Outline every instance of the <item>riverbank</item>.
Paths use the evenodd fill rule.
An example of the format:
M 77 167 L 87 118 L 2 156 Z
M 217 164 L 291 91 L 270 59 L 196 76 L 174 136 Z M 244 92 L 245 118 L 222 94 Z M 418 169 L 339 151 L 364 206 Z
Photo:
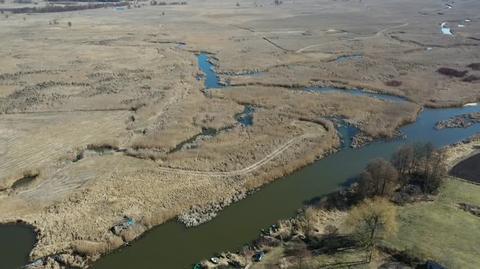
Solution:
M 98 263 L 94 264 L 94 268 L 108 268 L 121 266 L 125 263 L 132 262 L 138 266 L 147 268 L 151 260 L 163 253 L 183 253 L 179 256 L 171 255 L 161 255 L 163 262 L 168 266 L 174 268 L 188 267 L 193 263 L 211 255 L 222 249 L 238 249 L 250 239 L 255 239 L 260 229 L 267 227 L 281 218 L 295 215 L 296 210 L 310 200 L 314 201 L 320 197 L 336 190 L 358 174 L 370 160 L 381 157 L 388 158 L 400 146 L 406 143 L 413 143 L 421 141 L 430 141 L 436 146 L 445 146 L 457 142 L 478 132 L 479 125 L 464 129 L 456 129 L 437 131 L 433 128 L 438 120 L 476 109 L 475 107 L 442 110 L 425 109 L 415 123 L 401 128 L 404 138 L 395 140 L 377 141 L 357 150 L 346 148 L 272 183 L 265 186 L 245 199 L 226 208 L 214 219 L 193 229 L 185 229 L 181 225 L 171 222 L 153 229 L 148 236 L 137 241 L 129 247 L 100 259 Z M 347 165 L 337 166 L 339 162 Z M 183 238 L 179 242 L 174 238 Z M 248 221 L 255 218 L 256 222 Z
M 296 217 L 280 221 L 261 231 L 261 235 L 250 244 L 236 252 L 221 252 L 212 258 L 199 262 L 199 268 L 215 268 L 228 265 L 237 268 L 248 268 L 261 269 L 276 266 L 282 268 L 297 268 L 300 263 L 307 268 L 319 268 L 331 266 L 348 266 L 352 268 L 376 268 L 393 265 L 414 266 L 433 260 L 449 268 L 477 268 L 480 261 L 476 257 L 474 244 L 477 240 L 480 221 L 475 210 L 480 203 L 477 198 L 480 188 L 473 183 L 449 176 L 444 182 L 438 194 L 428 202 L 419 201 L 396 206 L 398 212 L 399 231 L 397 235 L 389 237 L 382 241 L 375 253 L 374 260 L 366 261 L 369 251 L 353 246 L 325 253 L 317 248 L 326 249 L 333 246 L 328 238 L 346 236 L 344 229 L 347 211 L 335 209 L 337 205 L 329 205 L 329 200 L 336 201 L 334 197 L 351 197 L 348 193 L 354 189 L 341 190 L 338 194 L 330 194 L 331 199 L 323 199 L 319 206 L 305 206 Z M 458 163 L 459 159 L 471 155 L 471 150 L 476 150 L 480 144 L 480 137 L 477 135 L 458 143 L 445 147 L 446 164 L 451 167 Z M 310 246 L 312 241 L 305 238 L 323 238 L 320 245 Z M 446 253 L 459 253 L 453 256 Z

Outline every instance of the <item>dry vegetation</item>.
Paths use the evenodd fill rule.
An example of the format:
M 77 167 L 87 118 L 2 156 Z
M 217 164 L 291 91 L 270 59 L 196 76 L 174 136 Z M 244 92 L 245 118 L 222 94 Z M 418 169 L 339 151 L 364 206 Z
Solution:
M 432 11 L 442 7 L 437 1 L 388 1 L 372 0 L 368 3 L 353 1 L 286 1 L 274 8 L 272 3 L 255 4 L 253 0 L 244 2 L 237 8 L 236 1 L 190 1 L 188 5 L 155 5 L 126 10 L 100 9 L 71 13 L 45 13 L 28 16 L 8 14 L 0 18 L 0 222 L 22 220 L 38 228 L 38 242 L 31 254 L 32 259 L 62 253 L 66 264 L 85 266 L 85 262 L 92 260 L 134 238 L 150 228 L 176 216 L 194 214 L 194 209 L 210 211 L 212 204 L 226 205 L 243 197 L 246 192 L 303 166 L 333 151 L 339 144 L 339 138 L 328 117 L 340 117 L 361 129 L 366 137 L 392 137 L 399 126 L 414 120 L 422 105 L 447 106 L 476 101 L 479 93 L 470 83 L 438 74 L 436 70 L 443 65 L 462 70 L 468 65 L 469 76 L 479 76 L 476 66 L 479 26 L 476 21 L 457 31 L 454 39 L 441 36 L 435 26 L 441 20 L 475 17 L 479 1 L 465 0 L 442 19 Z M 372 89 L 406 97 L 414 102 L 396 103 L 338 93 L 319 93 L 303 91 L 302 86 L 329 85 Z M 195 52 L 207 51 L 213 54 L 222 80 L 232 85 L 223 89 L 202 91 L 204 82 L 195 80 L 199 72 Z M 254 105 L 253 126 L 243 126 L 234 118 L 247 104 Z M 137 225 L 120 236 L 110 231 L 124 216 L 135 218 Z M 202 135 L 202 130 L 217 130 L 214 136 Z M 192 146 L 177 147 L 195 137 Z M 339 56 L 360 55 L 341 62 Z M 15 189 L 22 179 L 29 183 Z M 419 10 L 430 15 L 418 15 Z
M 242 87 L 227 88 L 223 90 L 217 90 L 213 92 L 213 96 L 224 99 L 230 99 L 240 103 L 246 103 L 271 110 L 277 115 L 293 115 L 299 118 L 314 120 L 320 117 L 335 117 L 344 118 L 350 123 L 358 127 L 366 134 L 373 137 L 393 137 L 397 128 L 402 125 L 414 121 L 420 109 L 419 106 L 409 102 L 394 103 L 361 96 L 353 96 L 347 93 L 317 93 L 300 90 L 274 87 L 264 87 L 246 86 Z M 367 102 L 369 107 L 364 107 Z

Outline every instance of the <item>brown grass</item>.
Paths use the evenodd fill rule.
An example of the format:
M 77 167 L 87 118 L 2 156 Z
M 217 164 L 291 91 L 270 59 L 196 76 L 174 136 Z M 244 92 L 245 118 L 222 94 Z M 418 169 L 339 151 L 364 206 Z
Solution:
M 387 102 L 364 96 L 352 96 L 347 93 L 310 93 L 299 90 L 291 90 L 279 88 L 235 87 L 235 90 L 218 92 L 213 93 L 217 96 L 224 98 L 230 98 L 238 102 L 251 104 L 268 109 L 270 114 L 285 117 L 294 117 L 302 119 L 317 119 L 323 116 L 336 116 L 345 119 L 352 124 L 357 126 L 369 135 L 373 137 L 391 137 L 395 135 L 395 130 L 399 127 L 406 123 L 414 121 L 420 109 L 418 105 L 409 102 L 399 103 L 395 103 Z
M 163 209 L 159 209 L 153 211 L 142 217 L 139 221 L 141 223 L 148 228 L 151 228 L 155 226 L 166 222 L 169 220 L 173 219 L 178 213 L 170 210 Z
M 266 173 L 255 172 L 250 175 L 247 179 L 244 185 L 246 190 L 252 190 L 256 189 L 277 179 L 292 173 L 297 170 L 307 165 L 312 163 L 319 158 L 328 154 L 332 151 L 334 147 L 337 147 L 340 143 L 339 139 L 334 128 L 328 129 L 328 134 L 323 137 L 320 144 L 315 146 L 315 150 L 311 150 L 307 153 L 302 155 L 298 158 L 290 161 L 284 164 L 277 169 L 270 170 Z
M 123 240 L 119 237 L 114 236 L 110 238 L 107 242 L 100 242 L 84 240 L 77 240 L 72 243 L 72 250 L 77 253 L 83 256 L 94 256 L 102 254 L 119 247 L 123 244 Z

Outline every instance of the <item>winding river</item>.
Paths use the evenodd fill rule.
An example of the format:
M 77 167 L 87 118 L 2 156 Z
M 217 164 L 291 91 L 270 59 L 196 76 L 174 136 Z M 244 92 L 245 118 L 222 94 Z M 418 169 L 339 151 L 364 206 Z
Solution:
M 154 268 L 177 269 L 191 268 L 193 263 L 210 256 L 217 252 L 238 249 L 258 236 L 260 230 L 271 225 L 280 219 L 294 216 L 297 210 L 307 201 L 329 193 L 339 188 L 360 172 L 371 159 L 378 158 L 388 158 L 400 145 L 417 142 L 432 142 L 437 148 L 454 143 L 480 132 L 480 124 L 464 129 L 445 129 L 438 131 L 434 129 L 436 122 L 456 115 L 480 111 L 478 105 L 469 107 L 442 109 L 425 109 L 415 123 L 402 127 L 401 131 L 407 138 L 375 142 L 359 149 L 344 147 L 340 151 L 275 181 L 244 199 L 226 208 L 212 221 L 193 228 L 185 228 L 182 224 L 172 221 L 154 228 L 132 244 L 102 258 L 91 267 L 98 269 L 150 269 Z M 217 76 L 206 55 L 202 53 L 199 57 L 200 67 L 206 76 L 206 88 L 219 88 Z M 349 141 L 355 130 L 346 126 L 339 130 L 345 140 Z M 0 228 L 0 237 L 6 235 L 5 228 Z M 28 245 L 20 253 L 29 252 Z M 356 90 L 353 94 L 367 94 Z M 332 88 L 328 91 L 346 91 Z M 28 239 L 15 239 L 15 241 Z
M 434 129 L 435 123 L 440 120 L 449 118 L 455 115 L 480 111 L 480 106 L 469 107 L 442 109 L 424 109 L 416 122 L 400 129 L 407 138 L 372 143 L 360 149 L 345 147 L 340 151 L 303 168 L 264 187 L 246 198 L 226 208 L 214 220 L 196 227 L 187 229 L 180 223 L 172 221 L 157 227 L 147 233 L 129 247 L 121 249 L 99 260 L 92 268 L 98 269 L 123 268 L 136 268 L 140 269 L 159 268 L 178 269 L 191 268 L 193 263 L 222 251 L 238 249 L 258 236 L 260 230 L 269 226 L 280 219 L 294 216 L 297 210 L 307 201 L 332 192 L 360 173 L 369 161 L 375 158 L 388 158 L 400 145 L 417 142 L 432 142 L 437 148 L 460 141 L 480 131 L 480 124 L 466 129 L 446 129 L 439 131 Z M 220 88 L 215 70 L 204 53 L 198 57 L 200 67 L 206 76 L 205 81 L 206 88 Z M 309 90 L 325 93 L 338 91 L 349 92 L 354 95 L 365 95 L 391 101 L 405 101 L 402 98 L 364 92 L 359 90 L 348 91 L 329 88 L 318 88 Z M 347 144 L 356 131 L 352 128 L 345 126 L 339 130 Z
M 182 224 L 172 221 L 159 226 L 148 232 L 131 246 L 115 252 L 101 259 L 94 265 L 94 269 L 126 268 L 160 268 L 177 269 L 190 268 L 193 263 L 221 251 L 238 249 L 258 236 L 260 229 L 265 228 L 280 219 L 294 216 L 297 209 L 301 207 L 306 201 L 332 192 L 359 173 L 369 161 L 375 158 L 387 158 L 400 146 L 404 144 L 425 141 L 431 142 L 437 147 L 443 146 L 460 141 L 480 131 L 480 125 L 476 125 L 466 129 L 448 129 L 437 131 L 433 127 L 438 120 L 460 114 L 480 111 L 480 107 L 467 107 L 447 109 L 425 109 L 416 122 L 402 128 L 402 132 L 407 135 L 406 139 L 376 142 L 356 150 L 347 147 L 340 151 L 316 162 L 290 175 L 275 181 L 245 199 L 226 208 L 213 220 L 194 228 L 185 228 Z

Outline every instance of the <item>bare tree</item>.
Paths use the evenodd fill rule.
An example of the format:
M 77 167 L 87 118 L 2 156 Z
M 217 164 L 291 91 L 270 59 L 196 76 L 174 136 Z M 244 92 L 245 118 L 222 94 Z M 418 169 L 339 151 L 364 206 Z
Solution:
M 394 166 L 389 162 L 385 160 L 381 159 L 377 159 L 368 164 L 366 170 L 361 174 L 359 184 L 359 193 L 363 198 L 367 197 L 382 196 L 388 196 L 392 195 L 396 188 L 398 184 L 398 173 Z
M 392 159 L 392 163 L 400 174 L 403 176 L 410 175 L 414 160 L 414 149 L 412 145 L 406 145 L 401 147 L 398 151 L 393 154 Z
M 417 144 L 409 145 L 401 147 L 392 157 L 392 163 L 398 171 L 402 177 L 402 181 L 405 185 L 408 182 L 421 185 L 423 191 L 427 193 L 431 193 L 438 189 L 447 173 L 445 162 L 445 156 L 443 152 L 434 148 L 434 146 L 430 143 L 423 144 L 418 142 Z
M 434 151 L 429 157 L 425 159 L 423 166 L 423 174 L 420 178 L 424 192 L 431 193 L 435 192 L 441 185 L 444 177 L 446 176 L 447 172 L 445 161 L 445 156 L 444 152 L 440 151 Z
M 404 146 L 395 153 L 392 158 L 392 163 L 398 171 L 402 177 L 402 183 L 406 184 L 407 182 L 420 184 L 424 192 L 432 193 L 439 187 L 447 172 L 445 167 L 445 156 L 443 152 L 435 149 L 431 143 L 422 144 L 418 142 L 417 144 Z

